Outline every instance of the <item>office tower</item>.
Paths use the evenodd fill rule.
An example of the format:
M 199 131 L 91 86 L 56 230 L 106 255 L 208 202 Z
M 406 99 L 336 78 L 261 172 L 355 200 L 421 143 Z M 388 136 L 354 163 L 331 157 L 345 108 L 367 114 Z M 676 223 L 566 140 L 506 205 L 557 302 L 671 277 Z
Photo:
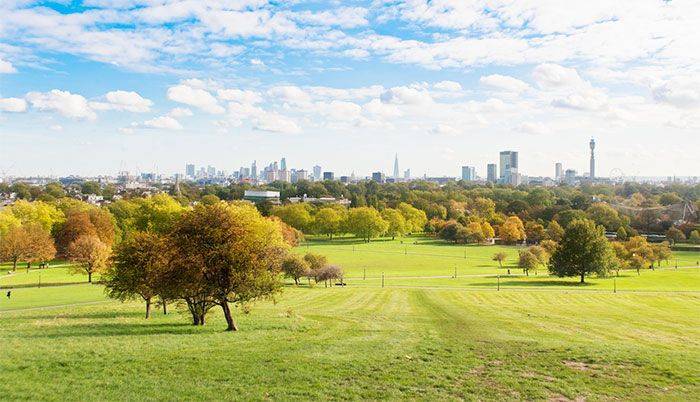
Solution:
M 475 180 L 475 168 L 470 166 L 462 166 L 462 172 L 461 179 L 467 181 L 471 181 Z
M 495 164 L 487 164 L 487 181 L 493 183 L 497 182 L 497 165 Z
M 510 175 L 518 173 L 518 151 L 500 151 L 500 179 L 507 179 Z
M 285 169 L 278 171 L 278 180 L 285 182 L 291 182 L 291 176 L 289 171 Z
M 341 176 L 340 178 L 340 182 L 344 184 L 350 183 L 349 182 L 349 176 Z
M 326 171 L 328 172 L 323 172 L 323 180 L 334 180 L 334 174 L 335 173 L 331 172 Z
M 296 171 L 296 180 L 298 181 L 303 180 L 307 180 L 308 178 L 307 176 L 308 174 L 306 170 L 301 169 Z
M 316 166 L 313 167 L 313 172 L 314 180 L 320 180 L 321 178 L 321 170 L 322 170 L 321 166 L 316 165 Z
M 378 183 L 384 183 L 386 180 L 384 173 L 380 172 L 376 172 L 372 173 L 372 180 Z
M 410 169 L 406 169 L 404 172 L 404 178 L 407 182 L 408 181 L 411 179 L 411 171 Z
M 576 170 L 571 169 L 567 169 L 565 172 L 564 179 L 567 184 L 574 184 L 575 182 L 577 173 Z
M 589 170 L 590 178 L 591 180 L 595 178 L 595 157 L 594 153 L 595 147 L 595 142 L 593 138 L 592 137 L 589 144 L 590 148 L 590 172 Z
M 282 157 L 280 163 L 280 170 L 287 170 L 287 167 L 286 158 Z
M 562 163 L 555 163 L 555 180 L 559 180 L 558 181 L 563 179 L 563 170 Z
M 207 176 L 211 178 L 216 176 L 216 168 L 210 165 L 207 168 Z
M 195 175 L 195 165 L 193 164 L 186 164 L 186 176 L 189 177 L 194 177 Z
M 398 154 L 396 154 L 395 157 L 394 165 L 393 176 L 394 179 L 398 179 L 399 177 L 399 169 Z
M 253 179 L 257 179 L 257 165 L 255 160 L 254 160 L 251 166 L 251 176 Z

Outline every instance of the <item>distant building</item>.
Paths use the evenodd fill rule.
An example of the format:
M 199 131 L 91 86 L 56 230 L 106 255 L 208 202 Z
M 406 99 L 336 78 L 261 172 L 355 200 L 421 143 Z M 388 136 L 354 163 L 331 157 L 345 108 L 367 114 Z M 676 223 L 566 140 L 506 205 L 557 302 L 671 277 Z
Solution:
M 327 180 L 333 181 L 334 179 L 334 173 L 329 171 L 325 172 L 323 172 L 323 179 L 324 181 Z
M 513 176 L 517 177 L 518 169 L 518 151 L 500 151 L 500 173 L 499 178 L 503 183 L 508 184 L 513 184 Z
M 321 178 L 321 172 L 322 170 L 321 166 L 316 165 L 316 166 L 313 167 L 313 176 L 314 180 L 320 180 Z
M 301 169 L 296 171 L 296 181 L 304 180 L 308 180 L 308 172 L 305 170 Z
M 374 181 L 378 183 L 384 183 L 386 180 L 385 174 L 381 172 L 375 172 L 373 173 L 372 174 L 372 181 Z
M 279 202 L 280 198 L 280 191 L 265 191 L 245 190 L 243 199 L 254 202 L 270 201 L 273 202 Z
M 285 169 L 283 169 L 278 171 L 278 180 L 280 181 L 287 182 L 291 182 L 291 175 L 289 171 Z
M 590 164 L 589 177 L 591 180 L 595 179 L 595 153 L 594 155 L 595 147 L 595 141 L 592 137 L 589 144 L 590 148 Z
M 394 179 L 398 179 L 399 177 L 399 169 L 398 154 L 396 154 L 395 157 L 393 173 L 393 177 Z
M 563 179 L 563 170 L 562 163 L 555 163 L 555 180 L 560 181 Z
M 287 170 L 287 167 L 286 158 L 282 157 L 280 163 L 280 170 Z
M 488 164 L 487 167 L 487 181 L 495 184 L 498 178 L 497 175 L 497 165 L 495 164 Z
M 475 168 L 471 166 L 462 166 L 462 170 L 461 179 L 465 181 L 474 181 L 476 178 L 475 172 Z
M 404 171 L 404 180 L 409 181 L 411 178 L 411 172 L 410 168 Z
M 186 164 L 186 173 L 185 171 L 186 176 L 190 178 L 194 178 L 195 176 L 195 165 L 193 164 Z
M 257 179 L 258 178 L 257 165 L 255 160 L 254 160 L 251 166 L 250 171 L 250 175 L 253 179 Z
M 567 169 L 565 172 L 564 176 L 564 180 L 567 184 L 571 185 L 575 184 L 576 180 L 577 173 L 576 170 L 571 169 Z
M 341 176 L 340 178 L 340 182 L 346 184 L 350 182 L 350 177 L 348 176 Z
M 216 176 L 216 168 L 210 165 L 207 168 L 207 169 L 206 173 L 209 178 L 212 178 Z

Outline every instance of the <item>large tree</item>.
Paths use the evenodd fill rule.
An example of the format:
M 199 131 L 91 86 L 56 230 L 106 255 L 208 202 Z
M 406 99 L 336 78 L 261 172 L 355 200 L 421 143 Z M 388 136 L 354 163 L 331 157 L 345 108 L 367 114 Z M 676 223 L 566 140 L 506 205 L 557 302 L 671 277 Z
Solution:
M 202 324 L 208 306 L 217 305 L 222 308 L 227 324 L 227 330 L 234 331 L 238 329 L 232 315 L 230 304 L 242 303 L 271 295 L 280 290 L 282 285 L 280 278 L 280 265 L 286 254 L 288 247 L 284 241 L 278 225 L 262 216 L 254 207 L 242 205 L 228 205 L 223 202 L 211 205 L 199 205 L 184 214 L 175 226 L 171 236 L 174 255 L 173 265 L 179 272 L 184 272 L 189 280 L 189 284 L 183 297 L 190 307 L 195 323 L 200 319 Z
M 350 209 L 348 214 L 347 225 L 347 231 L 360 238 L 362 238 L 369 242 L 371 238 L 379 236 L 385 233 L 388 227 L 388 223 L 383 219 L 377 210 L 371 207 L 361 207 Z
M 109 296 L 123 301 L 137 297 L 141 297 L 145 302 L 146 306 L 145 317 L 149 319 L 153 297 L 160 296 L 164 306 L 170 296 L 169 287 L 175 283 L 168 280 L 168 271 L 172 254 L 165 238 L 155 233 L 137 232 L 116 247 L 114 254 L 113 263 L 107 270 L 105 275 L 106 281 L 106 289 Z
M 390 208 L 386 208 L 381 212 L 381 216 L 388 224 L 386 235 L 392 237 L 393 240 L 397 236 L 402 236 L 410 231 L 410 226 L 402 214 L 398 210 Z
M 343 225 L 346 212 L 342 212 L 335 208 L 329 207 L 325 207 L 318 210 L 314 217 L 314 232 L 328 236 L 332 240 L 333 236 L 340 233 Z
M 306 232 L 312 227 L 313 222 L 313 218 L 310 212 L 312 208 L 308 203 L 296 203 L 283 206 L 274 207 L 271 214 L 278 217 L 283 221 L 296 229 Z
M 585 282 L 585 276 L 594 273 L 602 275 L 614 266 L 614 255 L 611 247 L 606 237 L 604 228 L 587 219 L 573 220 L 567 226 L 559 246 L 550 260 L 549 268 L 551 273 L 560 277 L 573 276 L 579 276 L 581 284 Z
M 56 254 L 56 250 L 54 242 L 48 230 L 46 230 L 40 223 L 32 223 L 24 226 L 28 242 L 25 257 L 27 264 L 27 269 L 30 268 L 31 263 L 38 262 L 46 262 L 52 260 Z
M 296 285 L 299 285 L 299 280 L 303 277 L 308 275 L 310 270 L 308 262 L 301 256 L 294 254 L 290 254 L 283 260 L 282 265 L 282 270 L 287 277 L 291 277 L 294 281 Z
M 83 235 L 71 243 L 68 247 L 67 253 L 69 260 L 77 264 L 73 270 L 77 272 L 85 272 L 88 276 L 88 282 L 92 283 L 92 275 L 96 273 L 101 273 L 105 271 L 108 265 L 111 254 L 111 248 L 107 245 L 96 235 Z
M 502 240 L 507 243 L 514 243 L 521 240 L 525 239 L 525 231 L 524 226 L 520 218 L 516 216 L 509 216 L 505 221 L 499 228 L 499 235 Z
M 16 270 L 18 261 L 23 260 L 27 255 L 29 251 L 29 240 L 27 232 L 23 226 L 13 226 L 7 230 L 5 234 L 0 239 L 0 261 L 10 261 L 13 265 L 13 271 Z

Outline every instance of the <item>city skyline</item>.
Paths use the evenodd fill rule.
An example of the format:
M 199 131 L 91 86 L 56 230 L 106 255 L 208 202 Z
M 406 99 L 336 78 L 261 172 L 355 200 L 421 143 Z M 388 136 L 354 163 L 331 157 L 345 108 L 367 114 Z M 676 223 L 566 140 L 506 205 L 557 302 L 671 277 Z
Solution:
M 700 149 L 700 92 L 697 18 L 700 10 L 690 2 L 632 1 L 579 5 L 537 2 L 518 4 L 495 2 L 488 8 L 467 2 L 436 4 L 408 1 L 356 1 L 349 7 L 341 3 L 244 1 L 202 7 L 198 2 L 167 2 L 83 0 L 64 4 L 33 1 L 6 1 L 0 4 L 3 22 L 0 26 L 0 157 L 0 170 L 12 175 L 95 175 L 123 171 L 180 172 L 182 161 L 233 168 L 244 160 L 274 160 L 282 154 L 339 171 L 368 175 L 379 168 L 392 175 L 387 155 L 401 154 L 402 167 L 411 167 L 414 175 L 456 175 L 461 165 L 476 166 L 479 173 L 503 149 L 521 153 L 519 171 L 550 177 L 553 164 L 559 161 L 580 172 L 588 171 L 589 155 L 580 148 L 593 136 L 597 140 L 595 175 L 604 177 L 619 169 L 629 176 L 690 176 L 700 174 L 692 149 Z

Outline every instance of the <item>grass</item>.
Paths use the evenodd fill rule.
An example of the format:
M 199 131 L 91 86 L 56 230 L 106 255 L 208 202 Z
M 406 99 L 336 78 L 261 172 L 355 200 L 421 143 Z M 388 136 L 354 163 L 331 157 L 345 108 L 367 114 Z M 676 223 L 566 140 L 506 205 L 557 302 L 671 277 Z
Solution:
M 0 288 L 14 286 L 34 286 L 72 283 L 87 282 L 87 274 L 75 273 L 71 268 L 75 265 L 62 261 L 53 261 L 48 268 L 39 268 L 36 264 L 27 272 L 26 268 L 23 264 L 18 266 L 17 271 L 12 271 L 12 264 L 0 264 Z M 94 275 L 92 280 L 99 281 L 99 275 Z
M 143 303 L 106 300 L 100 284 L 14 289 L 10 301 L 0 294 L 0 399 L 69 400 L 377 399 L 566 400 L 693 400 L 700 392 L 700 269 L 686 268 L 622 273 L 620 278 L 590 278 L 585 286 L 578 285 L 575 278 L 553 278 L 544 275 L 500 277 L 501 291 L 494 289 L 498 274 L 505 273 L 488 259 L 498 249 L 517 256 L 516 247 L 466 247 L 468 258 L 463 262 L 464 246 L 452 246 L 427 242 L 407 245 L 396 241 L 357 244 L 345 239 L 337 242 L 311 242 L 309 249 L 328 255 L 330 261 L 343 266 L 350 277 L 347 287 L 287 287 L 275 302 L 256 302 L 250 315 L 234 312 L 242 331 L 228 334 L 219 310 L 213 310 L 205 327 L 192 327 L 185 312 L 175 307 L 167 317 L 158 312 L 150 321 L 143 320 Z M 453 262 L 462 261 L 457 278 L 450 278 Z M 364 266 L 380 274 L 362 280 Z M 381 271 L 386 273 L 385 288 L 381 287 Z M 678 257 L 690 260 L 698 254 Z M 620 292 L 612 293 L 613 282 Z

